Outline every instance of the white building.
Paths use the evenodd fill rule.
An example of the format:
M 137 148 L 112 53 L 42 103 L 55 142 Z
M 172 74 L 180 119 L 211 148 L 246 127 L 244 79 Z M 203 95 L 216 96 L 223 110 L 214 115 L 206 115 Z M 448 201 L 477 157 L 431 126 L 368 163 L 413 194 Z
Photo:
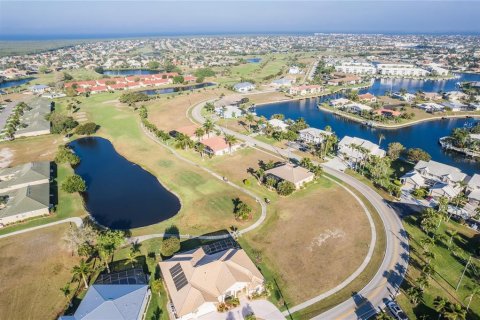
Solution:
M 329 105 L 336 108 L 341 107 L 348 104 L 352 102 L 351 100 L 344 98 L 337 98 L 339 99 L 334 99 L 329 101 Z
M 325 139 L 326 136 L 328 136 L 332 135 L 332 132 L 330 132 L 323 130 L 315 128 L 305 128 L 307 129 L 300 130 L 299 133 L 299 139 L 306 143 L 318 144 L 322 143 Z
M 392 76 L 405 77 L 423 77 L 428 75 L 429 71 L 419 68 L 411 64 L 379 64 L 377 67 L 378 73 L 382 75 Z
M 477 207 L 480 205 L 480 174 L 474 174 L 469 181 L 467 185 L 467 197 L 469 200 L 469 202 L 472 206 Z
M 377 71 L 374 65 L 370 63 L 361 63 L 349 62 L 345 62 L 340 65 L 335 66 L 335 70 L 339 72 L 347 73 L 352 74 L 372 74 L 370 75 L 376 74 Z
M 241 117 L 245 112 L 244 110 L 235 105 L 225 105 L 227 106 L 219 107 L 215 108 L 215 112 L 221 117 L 225 119 L 229 119 Z
M 363 112 L 370 112 L 374 109 L 372 107 L 359 103 L 353 102 L 343 106 L 344 109 L 350 112 L 359 114 Z
M 428 69 L 430 70 L 432 74 L 440 76 L 446 76 L 449 74 L 449 70 L 446 69 L 439 66 L 438 64 L 433 63 L 428 65 Z
M 445 110 L 445 106 L 435 103 L 424 103 L 417 105 L 417 109 L 418 108 L 430 113 L 441 112 L 442 112 Z
M 339 157 L 345 161 L 350 167 L 354 167 L 361 161 L 369 156 L 373 156 L 384 157 L 387 153 L 377 145 L 367 140 L 355 137 L 346 136 L 338 143 L 338 149 L 337 153 Z
M 301 69 L 300 68 L 296 66 L 292 66 L 291 68 L 290 66 L 288 73 L 291 74 L 299 74 L 301 73 Z
M 414 101 L 416 96 L 413 94 L 409 93 L 405 93 L 395 92 L 396 93 L 392 93 L 392 98 L 398 99 L 406 102 L 410 102 Z
M 255 89 L 255 85 L 249 82 L 241 82 L 243 83 L 238 83 L 233 86 L 234 90 L 238 92 L 245 93 L 251 91 Z
M 271 119 L 267 121 L 272 127 L 281 131 L 287 131 L 288 125 L 283 120 L 277 119 Z

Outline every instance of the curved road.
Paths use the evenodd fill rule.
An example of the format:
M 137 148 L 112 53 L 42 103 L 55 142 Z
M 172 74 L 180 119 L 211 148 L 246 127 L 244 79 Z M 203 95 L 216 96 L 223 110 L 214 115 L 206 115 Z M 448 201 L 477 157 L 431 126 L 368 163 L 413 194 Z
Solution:
M 351 298 L 331 309 L 313 318 L 317 320 L 322 319 L 328 320 L 335 319 L 367 319 L 376 313 L 379 308 L 384 308 L 385 301 L 397 293 L 405 275 L 408 266 L 409 248 L 407 234 L 402 225 L 401 220 L 393 209 L 378 193 L 358 180 L 338 170 L 323 166 L 325 172 L 350 185 L 368 199 L 378 212 L 384 225 L 386 233 L 386 251 L 379 270 L 367 285 L 357 293 L 353 293 Z M 225 133 L 233 135 L 239 139 L 245 141 L 249 146 L 259 148 L 274 154 L 279 154 L 283 157 L 301 160 L 301 158 L 285 150 L 276 148 L 268 144 L 226 128 L 216 126 Z M 189 108 L 192 119 L 201 124 L 207 120 L 200 113 L 206 101 Z M 310 305 L 323 299 L 325 295 L 320 295 L 304 303 L 289 308 L 291 312 L 302 310 Z

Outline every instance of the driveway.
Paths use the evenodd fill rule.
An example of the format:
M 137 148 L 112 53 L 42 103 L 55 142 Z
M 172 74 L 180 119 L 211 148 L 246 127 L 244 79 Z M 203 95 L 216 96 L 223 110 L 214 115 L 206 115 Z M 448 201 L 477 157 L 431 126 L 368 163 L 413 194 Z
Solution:
M 270 302 L 266 300 L 249 300 L 244 298 L 240 300 L 240 306 L 236 308 L 224 313 L 214 312 L 210 313 L 198 318 L 198 320 L 242 320 L 248 315 L 252 313 L 259 319 L 270 320 L 284 320 L 286 319 L 278 309 Z

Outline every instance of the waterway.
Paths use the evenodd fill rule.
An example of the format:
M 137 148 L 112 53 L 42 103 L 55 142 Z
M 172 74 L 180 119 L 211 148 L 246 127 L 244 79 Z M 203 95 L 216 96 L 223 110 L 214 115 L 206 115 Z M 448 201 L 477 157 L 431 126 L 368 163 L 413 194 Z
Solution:
M 97 137 L 86 137 L 74 141 L 69 144 L 82 161 L 75 169 L 75 173 L 81 176 L 86 182 L 87 190 L 84 194 L 84 198 L 87 209 L 94 219 L 101 225 L 114 229 L 126 229 L 142 227 L 158 223 L 172 217 L 179 211 L 181 206 L 178 198 L 159 183 L 157 178 L 136 164 L 129 161 L 117 153 L 109 140 Z
M 287 101 L 258 106 L 256 108 L 257 115 L 269 118 L 274 114 L 280 113 L 293 120 L 303 117 L 310 126 L 323 129 L 326 125 L 331 126 L 333 130 L 340 139 L 347 135 L 358 137 L 379 143 L 381 133 L 385 136 L 381 143 L 382 148 L 387 149 L 388 143 L 393 142 L 399 142 L 407 148 L 420 148 L 426 151 L 431 155 L 433 160 L 457 167 L 468 174 L 480 173 L 480 162 L 468 159 L 457 153 L 443 151 L 438 142 L 439 138 L 450 134 L 454 128 L 464 127 L 466 125 L 471 125 L 479 120 L 462 118 L 458 119 L 450 119 L 434 120 L 396 129 L 383 129 L 370 127 L 317 108 L 318 104 L 334 97 L 340 97 L 341 93 L 333 96 L 328 96 L 308 99 Z M 449 91 L 456 90 L 456 83 L 460 81 L 480 81 L 480 75 L 468 74 L 461 74 L 460 78 L 449 80 L 440 81 L 397 79 L 377 79 L 370 88 L 361 91 L 370 92 L 376 95 L 382 95 L 393 86 L 393 91 L 404 88 L 411 92 L 421 90 L 427 92 L 442 90 Z
M 253 57 L 255 58 L 249 58 L 245 60 L 249 63 L 257 63 L 261 62 L 262 59 L 257 57 Z
M 208 82 L 206 83 L 202 83 L 191 85 L 175 87 L 168 88 L 154 89 L 139 91 L 141 92 L 150 95 L 166 94 L 178 92 L 188 91 L 192 91 L 198 89 L 209 87 L 215 85 L 215 83 L 212 83 Z

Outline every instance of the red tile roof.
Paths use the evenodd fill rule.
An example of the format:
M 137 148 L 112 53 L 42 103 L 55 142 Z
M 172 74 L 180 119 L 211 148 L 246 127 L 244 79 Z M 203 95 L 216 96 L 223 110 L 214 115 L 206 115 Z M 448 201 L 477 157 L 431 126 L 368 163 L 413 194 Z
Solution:
M 224 137 L 216 136 L 214 137 L 208 138 L 201 141 L 202 145 L 203 144 L 215 152 L 224 150 L 230 147 L 228 145 L 226 142 Z

